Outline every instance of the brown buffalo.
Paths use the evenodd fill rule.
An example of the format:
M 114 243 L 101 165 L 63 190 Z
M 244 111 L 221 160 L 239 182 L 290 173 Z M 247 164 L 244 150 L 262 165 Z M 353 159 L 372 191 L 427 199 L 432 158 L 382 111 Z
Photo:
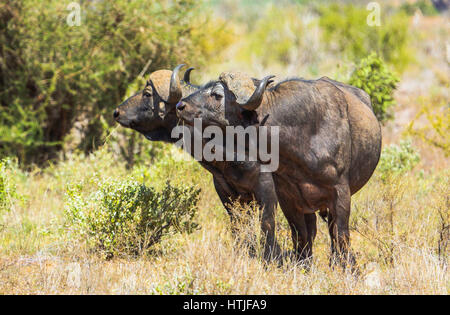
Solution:
M 223 73 L 217 81 L 210 82 L 182 100 L 177 107 L 179 117 L 187 123 L 192 123 L 195 118 L 201 118 L 204 126 L 244 126 L 259 124 L 270 126 L 279 126 L 280 166 L 273 174 L 278 200 L 291 228 L 294 245 L 301 257 L 306 258 L 312 255 L 312 246 L 316 231 L 316 210 L 327 219 L 331 241 L 332 257 L 344 265 L 349 261 L 353 267 L 356 262 L 350 250 L 349 224 L 351 195 L 364 186 L 374 171 L 379 159 L 381 148 L 381 132 L 380 127 L 371 107 L 368 95 L 363 91 L 354 87 L 337 82 L 325 77 L 317 80 L 290 79 L 267 88 L 273 76 L 265 77 L 255 88 L 254 81 L 241 73 Z

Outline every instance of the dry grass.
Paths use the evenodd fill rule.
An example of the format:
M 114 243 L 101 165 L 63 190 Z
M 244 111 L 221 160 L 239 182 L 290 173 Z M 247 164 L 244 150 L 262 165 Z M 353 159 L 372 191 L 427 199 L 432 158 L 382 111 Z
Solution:
M 91 172 L 97 176 L 124 176 L 125 171 L 121 163 L 114 168 L 109 167 L 110 156 L 101 151 L 93 158 L 81 158 L 61 164 L 52 170 L 28 174 L 18 185 L 19 192 L 26 197 L 24 201 L 17 201 L 11 211 L 3 216 L 3 226 L 0 236 L 0 294 L 63 294 L 108 294 L 112 293 L 127 294 L 137 293 L 162 294 L 448 294 L 450 288 L 448 270 L 448 250 L 439 257 L 438 252 L 442 223 L 448 224 L 449 200 L 445 197 L 449 192 L 448 170 L 437 175 L 413 173 L 385 184 L 375 178 L 353 198 L 352 231 L 352 246 L 357 255 L 362 274 L 359 279 L 338 269 L 328 268 L 329 240 L 325 223 L 319 221 L 319 231 L 315 246 L 315 260 L 311 271 L 307 272 L 299 265 L 286 261 L 282 267 L 267 265 L 258 257 L 250 257 L 246 245 L 238 240 L 246 239 L 259 228 L 256 220 L 241 228 L 237 240 L 231 236 L 229 221 L 213 189 L 210 176 L 204 170 L 192 169 L 196 163 L 173 162 L 182 164 L 182 176 L 176 180 L 187 182 L 192 181 L 202 188 L 199 219 L 202 229 L 191 235 L 179 235 L 164 240 L 151 254 L 138 258 L 105 260 L 85 249 L 83 244 L 69 235 L 64 227 L 63 207 L 65 182 L 76 181 Z M 278 214 L 278 234 L 285 249 L 289 250 L 291 245 L 288 229 L 283 217 Z M 164 178 L 169 174 L 163 172 L 159 177 Z M 83 174 L 77 172 L 81 168 L 87 171 Z

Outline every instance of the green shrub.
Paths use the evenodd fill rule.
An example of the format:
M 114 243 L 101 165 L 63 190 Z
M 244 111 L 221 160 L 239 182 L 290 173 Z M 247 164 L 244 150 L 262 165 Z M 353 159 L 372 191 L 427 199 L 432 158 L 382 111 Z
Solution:
M 199 193 L 199 189 L 183 187 L 173 187 L 168 181 L 161 192 L 132 180 L 121 181 L 117 180 L 110 180 L 99 183 L 98 191 L 85 195 L 81 185 L 70 188 L 67 193 L 68 199 L 66 206 L 66 215 L 71 228 L 79 237 L 86 240 L 89 248 L 100 252 L 107 258 L 123 254 L 136 255 L 141 254 L 149 250 L 152 246 L 161 241 L 161 238 L 176 232 L 192 232 L 199 227 L 193 220 L 196 213 Z
M 265 68 L 274 63 L 286 66 L 292 63 L 296 57 L 295 52 L 300 49 L 304 49 L 303 47 L 299 48 L 303 44 L 302 40 L 304 36 L 305 28 L 302 21 L 298 18 L 301 12 L 296 6 L 291 6 L 287 8 L 280 8 L 272 5 L 267 8 L 264 16 L 256 20 L 248 34 L 244 45 L 240 50 L 239 57 L 246 61 L 251 61 L 254 57 L 258 57 L 258 59 Z
M 81 11 L 81 26 L 69 26 L 66 22 L 69 13 L 67 1 L 51 0 L 46 1 L 32 0 L 4 0 L 0 4 L 0 156 L 18 156 L 20 164 L 42 163 L 56 156 L 73 129 L 76 123 L 82 123 L 83 129 L 70 140 L 74 148 L 89 152 L 103 143 L 105 125 L 114 123 L 111 112 L 124 98 L 127 88 L 148 64 L 147 73 L 164 68 L 172 69 L 177 63 L 188 62 L 195 65 L 203 62 L 211 55 L 217 56 L 218 51 L 222 51 L 227 41 L 218 40 L 216 27 L 205 28 L 207 14 L 202 12 L 202 1 L 188 0 L 164 0 L 156 1 L 138 0 L 98 1 L 80 1 Z M 211 43 L 221 44 L 212 48 Z
M 402 140 L 398 146 L 394 144 L 384 148 L 381 154 L 380 161 L 378 165 L 377 170 L 380 174 L 382 180 L 386 180 L 388 177 L 401 175 L 413 169 L 416 164 L 420 161 L 420 155 L 412 145 L 410 140 Z
M 397 86 L 399 80 L 395 74 L 389 70 L 387 66 L 382 59 L 378 57 L 374 52 L 366 58 L 362 59 L 350 77 L 349 84 L 362 89 L 369 94 L 375 114 L 379 121 L 383 123 L 393 118 L 392 108 L 395 104 L 393 93 Z
M 14 174 L 13 169 L 17 168 L 16 167 L 16 163 L 12 160 L 8 158 L 4 158 L 6 159 L 0 160 L 0 213 L 5 210 L 7 211 L 11 209 L 13 198 L 17 198 L 16 190 L 16 186 L 13 178 Z
M 417 99 L 420 106 L 420 110 L 409 124 L 407 131 L 409 135 L 418 137 L 425 142 L 434 147 L 441 149 L 446 157 L 450 156 L 450 107 L 448 101 L 448 97 L 444 94 L 440 95 L 432 92 L 430 94 L 421 96 Z M 418 121 L 426 119 L 427 123 L 425 124 L 419 124 Z M 443 89 L 448 89 L 448 82 L 447 87 Z
M 386 9 L 382 9 L 380 19 L 380 26 L 369 26 L 367 22 L 367 17 L 370 12 L 364 7 L 358 7 L 351 4 L 332 4 L 319 6 L 320 19 L 319 23 L 323 30 L 323 37 L 329 48 L 343 55 L 351 60 L 364 58 L 373 51 L 378 53 L 385 60 L 392 65 L 399 71 L 404 70 L 407 64 L 413 59 L 412 52 L 408 47 L 409 45 L 408 38 L 410 37 L 408 28 L 409 24 L 409 19 L 407 15 L 401 12 L 390 12 Z
M 401 5 L 400 9 L 409 15 L 414 15 L 417 10 L 419 9 L 423 15 L 428 16 L 437 15 L 439 12 L 433 5 L 430 0 L 421 0 L 417 1 L 413 2 L 415 3 L 406 2 Z

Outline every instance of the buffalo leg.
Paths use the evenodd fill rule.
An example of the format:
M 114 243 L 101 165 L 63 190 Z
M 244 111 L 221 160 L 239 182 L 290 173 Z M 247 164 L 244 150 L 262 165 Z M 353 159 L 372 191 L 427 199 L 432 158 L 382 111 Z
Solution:
M 310 247 L 308 243 L 308 231 L 306 225 L 305 218 L 304 214 L 298 214 L 292 222 L 288 222 L 291 228 L 292 238 L 294 246 L 294 250 L 296 251 L 296 255 L 299 260 L 306 263 L 306 261 L 310 256 L 311 253 L 309 249 Z
M 278 244 L 275 234 L 275 216 L 277 204 L 277 197 L 273 180 L 272 173 L 261 172 L 257 184 L 256 182 L 255 197 L 261 209 L 261 226 L 263 237 L 265 241 L 264 248 L 264 258 L 267 260 L 278 259 L 280 258 L 281 250 Z
M 330 263 L 332 264 L 336 262 L 340 264 L 345 268 L 349 263 L 352 271 L 356 271 L 356 261 L 350 249 L 350 243 L 349 224 L 351 201 L 351 196 L 349 186 L 346 184 L 339 184 L 335 186 L 335 199 L 328 215 L 328 225 L 331 241 L 331 251 L 332 255 Z
M 232 210 L 232 206 L 235 202 L 239 200 L 239 199 L 235 193 L 231 191 L 230 187 L 220 179 L 214 176 L 213 181 L 216 191 L 221 201 L 229 216 L 231 224 L 231 231 L 233 238 L 237 239 L 239 234 L 237 227 L 235 223 L 235 216 Z
M 224 185 L 219 179 L 214 176 L 213 179 L 214 186 L 217 193 L 220 199 L 230 218 L 232 224 L 234 218 L 232 210 L 230 205 L 236 201 L 237 197 L 228 189 L 227 188 L 229 187 L 224 187 Z
M 313 246 L 314 242 L 317 232 L 317 218 L 315 213 L 311 213 L 313 214 L 305 214 L 305 221 L 307 229 L 308 234 L 307 239 L 307 252 L 309 255 L 307 258 L 311 261 L 312 261 L 313 253 Z
M 300 262 L 304 264 L 308 270 L 311 263 L 313 241 L 316 233 L 316 226 L 315 215 L 307 214 L 303 214 L 295 205 L 288 201 L 290 198 L 279 198 L 280 205 L 291 229 L 291 235 L 296 258 Z
M 315 237 L 316 231 L 316 223 L 314 214 L 309 214 L 297 213 L 296 217 L 293 221 L 295 222 L 288 222 L 291 228 L 292 238 L 297 259 L 302 263 L 303 263 L 306 269 L 310 269 L 312 263 L 313 247 L 313 242 Z
M 250 202 L 245 202 L 239 199 L 239 198 L 230 188 L 227 183 L 222 181 L 221 179 L 214 176 L 213 180 L 216 191 L 221 201 L 229 216 L 231 225 L 231 232 L 233 239 L 239 241 L 237 242 L 243 241 L 248 247 L 250 256 L 256 256 L 256 249 L 252 241 L 246 238 L 242 239 L 241 240 L 237 222 L 232 207 L 237 201 L 243 208 L 250 205 Z

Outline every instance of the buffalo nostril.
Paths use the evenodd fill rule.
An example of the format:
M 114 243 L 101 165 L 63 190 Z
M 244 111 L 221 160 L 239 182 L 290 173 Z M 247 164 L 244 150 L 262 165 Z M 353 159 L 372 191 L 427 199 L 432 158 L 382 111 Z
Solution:
M 120 114 L 118 110 L 116 108 L 113 114 L 114 118 L 117 119 Z
M 186 106 L 187 105 L 183 102 L 179 102 L 176 106 L 176 109 L 180 111 L 182 111 Z

